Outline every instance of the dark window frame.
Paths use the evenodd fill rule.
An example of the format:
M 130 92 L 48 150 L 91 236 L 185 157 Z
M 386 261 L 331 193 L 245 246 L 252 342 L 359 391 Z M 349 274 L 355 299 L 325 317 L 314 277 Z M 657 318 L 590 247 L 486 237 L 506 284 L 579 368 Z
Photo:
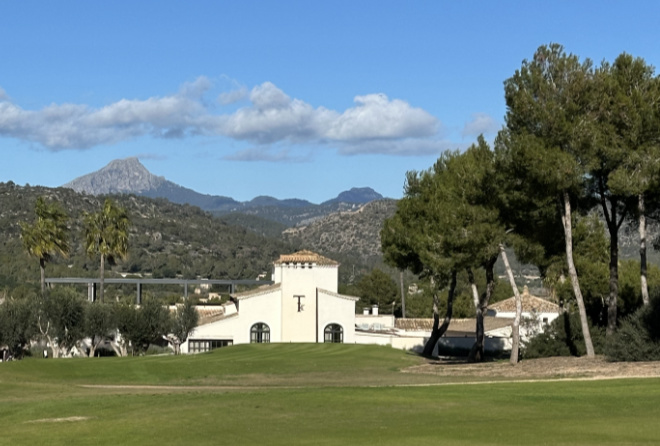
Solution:
M 233 340 L 223 339 L 190 339 L 188 342 L 188 353 L 199 353 L 211 351 L 215 349 L 229 346 L 233 345 Z
M 252 325 L 250 332 L 250 343 L 270 343 L 270 327 L 266 323 L 260 322 Z
M 343 343 L 343 335 L 344 333 L 343 328 L 340 324 L 332 323 L 327 325 L 324 329 L 324 343 Z

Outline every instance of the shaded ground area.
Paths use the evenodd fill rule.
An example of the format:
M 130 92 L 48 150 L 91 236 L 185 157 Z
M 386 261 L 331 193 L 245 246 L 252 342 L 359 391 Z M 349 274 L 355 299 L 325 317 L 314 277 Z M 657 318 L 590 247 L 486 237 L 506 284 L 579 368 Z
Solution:
M 522 360 L 518 365 L 512 365 L 507 361 L 500 361 L 469 364 L 463 359 L 442 358 L 438 360 L 429 361 L 425 364 L 406 368 L 406 372 L 411 373 L 428 374 L 438 376 L 472 378 L 476 380 L 487 379 L 513 379 L 517 380 L 559 378 L 591 378 L 595 379 L 641 377 L 660 377 L 660 362 L 608 362 L 603 357 L 599 356 L 593 359 L 585 357 L 558 357 Z

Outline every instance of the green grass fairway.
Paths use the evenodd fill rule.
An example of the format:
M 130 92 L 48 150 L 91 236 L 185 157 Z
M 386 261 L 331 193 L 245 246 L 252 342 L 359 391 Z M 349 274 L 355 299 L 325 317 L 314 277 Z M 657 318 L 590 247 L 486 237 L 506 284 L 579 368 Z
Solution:
M 415 356 L 388 347 L 315 344 L 273 344 L 237 346 L 197 356 L 58 360 L 34 359 L 0 365 L 0 445 L 289 445 L 563 445 L 567 444 L 614 445 L 660 443 L 660 379 L 640 379 L 597 381 L 477 384 L 444 382 L 442 377 L 403 373 L 399 370 L 422 361 Z

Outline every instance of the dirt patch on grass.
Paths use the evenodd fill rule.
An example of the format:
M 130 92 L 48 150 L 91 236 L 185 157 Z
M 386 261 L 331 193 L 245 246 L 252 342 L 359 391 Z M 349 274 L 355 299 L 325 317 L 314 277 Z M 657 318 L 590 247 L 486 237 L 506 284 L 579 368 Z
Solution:
M 595 358 L 579 357 L 558 357 L 534 359 L 526 359 L 513 366 L 507 361 L 494 361 L 475 364 L 469 364 L 461 359 L 448 359 L 430 360 L 424 364 L 407 368 L 404 372 L 426 374 L 438 376 L 472 378 L 476 380 L 488 379 L 517 380 L 586 378 L 597 379 L 631 378 L 636 377 L 660 377 L 660 362 L 609 362 L 600 356 Z
M 58 423 L 67 422 L 84 421 L 90 419 L 90 417 L 80 416 L 71 416 L 73 417 L 55 418 L 50 418 L 40 419 L 27 421 L 24 423 Z

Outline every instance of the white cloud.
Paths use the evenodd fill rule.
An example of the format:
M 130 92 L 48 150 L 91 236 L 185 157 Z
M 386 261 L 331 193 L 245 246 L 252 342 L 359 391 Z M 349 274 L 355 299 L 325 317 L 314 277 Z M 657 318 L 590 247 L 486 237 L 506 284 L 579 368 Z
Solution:
M 179 94 L 181 96 L 193 99 L 197 99 L 202 98 L 203 95 L 213 87 L 212 81 L 205 76 L 199 76 L 195 81 L 189 82 L 184 83 L 180 89 Z
M 314 109 L 311 105 L 296 99 L 292 99 L 269 81 L 259 86 L 253 88 L 249 95 L 251 106 L 242 108 L 230 115 L 213 116 L 206 120 L 206 126 L 211 132 L 241 140 L 246 140 L 262 144 L 269 144 L 282 141 L 301 142 L 317 141 L 329 121 L 335 117 L 336 113 L 323 108 Z
M 410 138 L 401 140 L 378 140 L 364 141 L 342 144 L 339 148 L 340 153 L 346 155 L 369 154 L 384 154 L 402 156 L 439 156 L 443 151 L 450 150 L 455 150 L 465 148 L 467 144 L 459 144 L 443 140 L 435 139 Z
M 266 82 L 261 85 L 254 87 L 249 96 L 250 100 L 258 110 L 277 109 L 283 109 L 288 107 L 292 100 L 285 93 L 270 82 Z
M 272 83 L 266 82 L 247 91 L 245 87 L 240 86 L 218 96 L 218 102 L 228 104 L 247 98 L 250 104 L 231 113 L 212 113 L 203 96 L 214 87 L 209 79 L 202 76 L 192 82 L 183 84 L 177 93 L 167 96 L 143 99 L 123 99 L 97 109 L 80 104 L 52 104 L 40 110 L 25 110 L 10 101 L 4 90 L 0 90 L 0 136 L 10 137 L 36 142 L 51 150 L 81 149 L 114 143 L 147 135 L 164 138 L 181 138 L 197 134 L 220 136 L 247 141 L 263 146 L 281 143 L 312 144 L 337 147 L 342 154 L 377 153 L 408 155 L 436 153 L 443 143 L 437 141 L 440 122 L 426 111 L 399 99 L 390 99 L 383 94 L 372 94 L 354 97 L 355 106 L 340 112 L 321 107 L 314 107 L 299 99 L 292 98 Z M 275 153 L 259 148 L 232 155 L 236 159 L 291 159 L 287 153 Z
M 168 158 L 162 154 L 158 153 L 143 153 L 136 155 L 136 157 L 141 160 L 151 160 L 160 161 L 165 160 Z
M 370 139 L 384 139 L 388 140 L 403 138 L 432 136 L 438 132 L 439 123 L 437 119 L 421 109 L 411 107 L 407 102 L 400 100 L 390 100 L 384 94 L 373 94 L 355 97 L 356 106 L 347 110 L 336 119 L 327 131 L 326 136 L 330 139 L 340 141 L 352 141 Z
M 472 120 L 466 123 L 463 129 L 462 134 L 463 137 L 475 137 L 481 134 L 487 135 L 496 133 L 498 131 L 500 126 L 496 120 L 489 115 L 484 113 L 476 113 L 472 115 Z
M 285 149 L 274 151 L 269 147 L 263 146 L 259 147 L 254 147 L 242 150 L 222 158 L 226 160 L 239 161 L 256 161 L 279 162 L 304 162 L 309 161 L 309 156 L 293 156 L 290 151 Z
M 179 93 L 170 96 L 149 98 L 145 100 L 130 100 L 124 99 L 99 109 L 93 109 L 84 105 L 66 104 L 52 104 L 38 111 L 29 111 L 7 101 L 0 103 L 0 135 L 37 142 L 48 148 L 55 150 L 70 149 L 84 149 L 98 145 L 111 144 L 150 133 L 162 137 L 182 136 L 188 131 L 193 131 L 196 118 L 206 111 L 199 99 L 203 93 L 210 85 L 205 78 L 200 78 L 194 82 L 184 84 Z
M 232 104 L 238 102 L 242 100 L 248 96 L 248 91 L 246 87 L 242 86 L 232 91 L 221 93 L 218 97 L 218 102 L 223 105 L 227 105 Z
M 387 145 L 376 143 L 413 138 L 429 137 L 438 133 L 439 121 L 424 110 L 412 107 L 403 100 L 389 100 L 386 95 L 378 94 L 355 97 L 356 106 L 341 113 L 321 107 L 315 108 L 299 99 L 292 99 L 272 83 L 267 82 L 254 88 L 249 95 L 251 106 L 242 108 L 231 115 L 211 119 L 213 131 L 234 138 L 265 144 L 283 141 L 300 142 L 309 142 L 350 143 L 353 151 L 359 151 L 359 146 L 363 142 L 370 147 L 365 147 L 364 153 L 374 153 L 372 148 Z M 393 153 L 390 149 L 384 153 Z

